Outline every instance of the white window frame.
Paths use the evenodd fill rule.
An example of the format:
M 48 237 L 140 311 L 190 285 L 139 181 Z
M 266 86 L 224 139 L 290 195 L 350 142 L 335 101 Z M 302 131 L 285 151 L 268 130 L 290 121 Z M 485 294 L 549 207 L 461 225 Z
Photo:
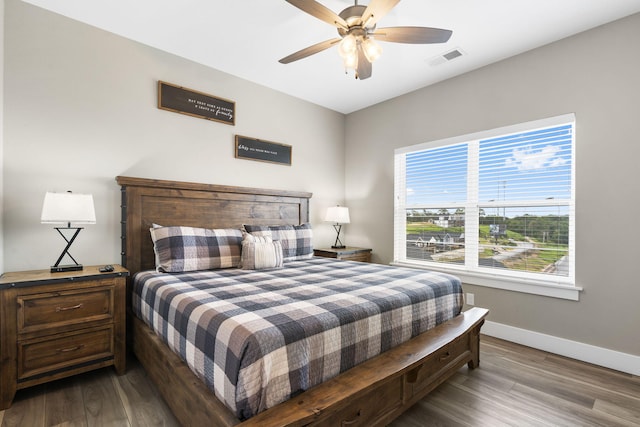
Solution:
M 578 301 L 581 287 L 576 286 L 575 277 L 575 147 L 575 113 L 563 115 L 479 132 L 395 149 L 394 220 L 394 260 L 391 264 L 446 272 L 458 276 L 464 283 Z M 569 276 L 544 276 L 540 274 L 509 270 L 488 269 L 477 266 L 478 250 L 479 208 L 491 207 L 491 202 L 483 202 L 480 207 L 477 198 L 477 187 L 471 185 L 468 191 L 467 201 L 463 205 L 465 212 L 465 235 L 477 234 L 472 239 L 466 238 L 465 255 L 465 265 L 450 264 L 407 259 L 406 254 L 406 181 L 405 158 L 406 154 L 427 149 L 463 143 L 469 143 L 468 184 L 478 171 L 478 145 L 480 140 L 547 127 L 557 126 L 564 124 L 573 124 L 571 175 L 571 199 L 569 203 Z M 566 206 L 566 201 L 561 203 L 553 200 L 536 202 L 534 206 L 554 206 L 560 204 Z M 504 202 L 495 202 L 496 205 L 504 206 Z

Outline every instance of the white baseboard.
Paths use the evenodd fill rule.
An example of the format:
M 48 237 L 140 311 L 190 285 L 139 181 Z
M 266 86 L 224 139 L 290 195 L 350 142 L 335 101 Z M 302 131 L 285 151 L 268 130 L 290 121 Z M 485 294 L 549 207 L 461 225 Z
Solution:
M 482 328 L 481 333 L 541 350 L 627 373 L 634 375 L 640 375 L 640 356 L 633 355 L 553 336 L 490 321 L 486 321 Z

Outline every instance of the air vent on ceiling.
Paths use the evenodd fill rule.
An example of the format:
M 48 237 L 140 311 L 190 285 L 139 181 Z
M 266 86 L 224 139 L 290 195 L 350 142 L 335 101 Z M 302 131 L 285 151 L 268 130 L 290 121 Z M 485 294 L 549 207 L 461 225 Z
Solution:
M 459 48 L 456 48 L 452 50 L 445 53 L 432 58 L 428 61 L 429 65 L 434 66 L 440 65 L 446 62 L 448 62 L 465 54 L 463 50 Z

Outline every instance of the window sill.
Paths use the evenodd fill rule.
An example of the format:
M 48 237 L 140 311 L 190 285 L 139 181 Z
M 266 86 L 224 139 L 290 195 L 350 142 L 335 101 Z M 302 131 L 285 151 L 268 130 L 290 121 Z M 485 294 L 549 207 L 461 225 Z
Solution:
M 451 266 L 441 268 L 437 266 L 426 266 L 422 264 L 403 261 L 405 262 L 392 262 L 391 265 L 437 271 L 454 275 L 460 278 L 463 283 L 500 289 L 531 294 L 551 297 L 576 301 L 579 301 L 579 295 L 583 288 L 575 286 L 546 283 L 529 279 L 525 279 L 506 277 L 500 277 L 499 275 L 487 274 L 476 272 L 471 272 Z

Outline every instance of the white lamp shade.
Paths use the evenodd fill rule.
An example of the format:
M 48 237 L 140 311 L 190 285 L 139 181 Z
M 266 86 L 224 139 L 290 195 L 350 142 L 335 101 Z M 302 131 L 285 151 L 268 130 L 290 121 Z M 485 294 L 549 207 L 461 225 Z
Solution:
M 96 219 L 92 194 L 60 193 L 47 192 L 45 195 L 41 217 L 41 223 L 50 224 L 72 223 L 79 224 L 96 224 Z
M 325 221 L 334 223 L 339 224 L 346 224 L 350 223 L 349 211 L 347 207 L 336 206 L 334 207 L 329 207 L 326 212 Z

